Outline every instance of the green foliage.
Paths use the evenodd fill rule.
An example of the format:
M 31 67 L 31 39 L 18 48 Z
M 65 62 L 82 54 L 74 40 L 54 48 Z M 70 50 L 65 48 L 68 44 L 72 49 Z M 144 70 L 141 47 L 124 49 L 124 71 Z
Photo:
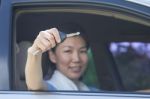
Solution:
M 89 86 L 93 86 L 99 88 L 99 83 L 98 82 L 96 70 L 93 58 L 91 50 L 88 50 L 89 63 L 88 64 L 87 69 L 83 78 L 83 82 L 84 82 Z

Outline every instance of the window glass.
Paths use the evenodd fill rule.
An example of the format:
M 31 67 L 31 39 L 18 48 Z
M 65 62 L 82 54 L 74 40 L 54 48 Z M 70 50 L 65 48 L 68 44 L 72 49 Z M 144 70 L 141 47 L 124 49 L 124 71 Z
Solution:
M 110 45 L 110 50 L 112 53 L 116 63 L 118 69 L 122 79 L 125 89 L 129 91 L 135 90 L 139 90 L 146 89 L 150 88 L 150 43 L 138 42 L 123 42 L 115 43 L 117 42 L 112 42 Z

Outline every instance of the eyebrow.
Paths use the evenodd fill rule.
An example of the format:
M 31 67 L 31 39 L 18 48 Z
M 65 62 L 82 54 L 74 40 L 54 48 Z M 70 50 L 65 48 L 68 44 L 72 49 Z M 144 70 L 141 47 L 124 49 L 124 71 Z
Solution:
M 86 46 L 82 46 L 81 48 L 80 46 L 80 49 L 87 48 Z M 64 47 L 73 48 L 72 46 L 62 46 Z

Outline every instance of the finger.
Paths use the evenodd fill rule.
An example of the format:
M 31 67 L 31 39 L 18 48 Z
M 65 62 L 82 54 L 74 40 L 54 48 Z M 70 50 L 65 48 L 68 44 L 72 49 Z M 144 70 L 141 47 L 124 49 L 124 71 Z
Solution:
M 46 31 L 42 31 L 40 32 L 39 37 L 38 37 L 40 41 L 42 42 L 44 45 L 47 46 L 47 47 L 50 46 L 51 47 L 50 45 L 52 45 L 52 43 L 55 43 L 55 39 L 54 39 L 54 36 Z M 53 44 L 54 45 L 54 44 Z
M 45 46 L 45 48 L 43 49 L 48 50 L 54 47 L 56 44 L 53 36 L 49 36 L 51 37 L 49 39 L 42 37 L 40 41 L 43 46 Z
M 56 46 L 56 42 L 53 36 L 51 36 L 51 39 L 50 37 L 49 41 L 51 44 L 51 46 L 52 48 Z
M 47 30 L 50 34 L 51 32 L 54 37 L 56 42 L 59 43 L 61 42 L 61 40 L 58 29 L 57 28 L 54 28 Z
M 46 39 L 42 39 L 41 42 L 41 44 L 45 46 L 45 50 L 47 50 L 53 47 L 51 41 L 50 41 Z
M 40 39 L 38 42 L 37 40 L 37 47 L 43 52 L 47 51 L 46 50 L 46 47 L 45 46 L 41 41 Z
M 39 49 L 41 49 L 42 52 L 44 52 L 49 49 L 51 48 L 51 44 L 47 39 L 40 35 L 39 35 L 36 40 L 36 45 L 37 45 Z
M 56 46 L 56 41 L 54 37 L 55 36 L 50 33 L 46 31 L 47 32 L 46 35 L 43 36 L 51 43 L 52 48 Z

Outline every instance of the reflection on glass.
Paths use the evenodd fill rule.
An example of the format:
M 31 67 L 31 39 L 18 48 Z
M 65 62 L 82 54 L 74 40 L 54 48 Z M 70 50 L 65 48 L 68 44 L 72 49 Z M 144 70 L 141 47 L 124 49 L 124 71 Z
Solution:
M 123 81 L 124 87 L 125 85 L 126 90 L 139 90 L 143 89 L 150 88 L 150 55 L 150 43 L 138 42 L 123 42 L 115 43 L 117 42 L 112 42 L 110 45 L 110 50 L 112 53 L 116 63 L 119 71 L 121 75 L 121 77 Z

